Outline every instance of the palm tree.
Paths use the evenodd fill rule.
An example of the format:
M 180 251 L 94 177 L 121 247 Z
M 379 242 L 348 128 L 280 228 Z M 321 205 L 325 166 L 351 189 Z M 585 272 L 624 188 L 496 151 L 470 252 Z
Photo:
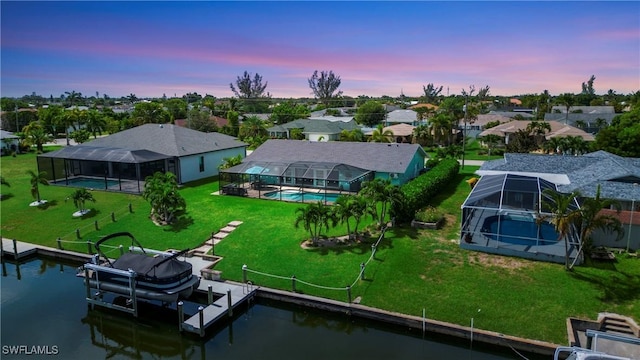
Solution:
M 416 127 L 413 132 L 413 142 L 423 146 L 429 145 L 432 141 L 432 136 L 430 130 L 428 126 L 423 124 Z
M 358 195 L 354 195 L 351 199 L 349 206 L 351 212 L 351 216 L 355 219 L 354 230 L 354 234 L 357 239 L 358 237 L 358 229 L 362 219 L 365 215 L 370 213 L 370 208 L 369 208 L 367 199 L 365 197 Z
M 357 129 L 347 130 L 346 129 L 341 131 L 339 139 L 340 141 L 355 142 L 362 142 L 364 139 L 364 135 L 361 129 L 359 128 L 355 128 Z
M 94 139 L 97 138 L 97 134 L 102 132 L 106 130 L 107 124 L 106 120 L 103 114 L 95 109 L 92 109 L 87 112 L 86 123 L 86 130 L 91 133 L 94 137 Z
M 157 172 L 152 176 L 145 177 L 145 184 L 142 196 L 145 200 L 149 201 L 151 206 L 151 218 L 166 224 L 173 222 L 175 218 L 176 212 L 186 209 L 186 200 L 180 195 L 175 175 L 169 172 L 165 173 Z
M 392 185 L 389 179 L 385 180 L 378 178 L 370 181 L 364 182 L 360 194 L 364 196 L 368 199 L 372 215 L 377 219 L 378 225 L 382 229 L 388 210 L 396 203 L 400 203 L 402 200 L 402 194 L 398 187 L 394 185 Z M 380 204 L 380 209 L 378 212 L 378 204 Z
M 27 172 L 30 176 L 31 190 L 31 194 L 35 200 L 37 201 L 31 204 L 34 206 L 38 206 L 42 204 L 46 203 L 46 200 L 42 200 L 40 196 L 39 187 L 40 184 L 48 187 L 49 183 L 46 177 L 47 173 L 44 171 L 37 173 L 31 170 L 27 170 Z
M 599 229 L 611 233 L 616 233 L 618 241 L 623 234 L 622 225 L 618 217 L 601 212 L 604 209 L 614 208 L 619 214 L 621 208 L 619 202 L 615 200 L 601 198 L 600 186 L 598 183 L 595 198 L 585 198 L 582 203 L 580 209 L 580 217 L 578 222 L 580 246 L 576 257 L 569 268 L 573 268 L 578 258 L 583 252 L 585 247 L 588 247 L 591 242 L 590 237 L 594 230 Z
M 384 130 L 384 126 L 382 124 L 378 124 L 376 128 L 376 129 L 373 130 L 371 137 L 369 140 L 370 142 L 391 143 L 393 140 L 393 132 L 390 130 Z
M 558 242 L 564 239 L 565 249 L 565 264 L 566 270 L 571 270 L 569 259 L 569 238 L 575 229 L 574 226 L 581 216 L 580 211 L 576 205 L 576 199 L 581 195 L 577 192 L 566 194 L 557 192 L 550 189 L 543 190 L 544 199 L 543 208 L 550 212 L 550 221 L 554 226 L 558 234 Z
M 560 95 L 559 95 L 557 99 L 560 104 L 565 106 L 566 108 L 566 113 L 565 124 L 569 123 L 568 122 L 568 116 L 570 108 L 575 104 L 576 100 L 574 94 L 570 93 L 564 93 Z
M 580 136 L 566 136 L 565 140 L 567 151 L 574 155 L 581 155 L 587 152 L 589 148 L 589 144 Z
M 557 137 L 552 137 L 544 142 L 543 145 L 543 149 L 547 154 L 550 153 L 557 154 L 555 153 L 561 152 L 564 147 L 564 143 L 563 138 Z
M 25 133 L 26 137 L 25 142 L 30 146 L 35 145 L 38 152 L 43 152 L 43 144 L 48 142 L 52 140 L 52 136 L 45 131 L 44 127 L 37 122 L 31 122 L 23 128 L 23 132 Z
M 354 195 L 340 195 L 336 200 L 333 205 L 331 209 L 333 218 L 338 222 L 346 224 L 347 228 L 347 233 L 350 240 L 352 237 L 352 235 L 349 221 L 352 216 L 351 202 L 352 204 Z
M 299 208 L 295 211 L 299 214 L 295 221 L 295 226 L 297 229 L 302 222 L 304 229 L 308 231 L 311 237 L 313 246 L 317 245 L 318 240 L 322 233 L 322 229 L 329 229 L 329 223 L 332 219 L 332 214 L 329 206 L 326 205 L 320 202 L 310 204 L 305 207 Z
M 70 197 L 73 201 L 75 207 L 79 210 L 77 213 L 80 217 L 86 214 L 91 210 L 85 209 L 85 204 L 87 201 L 96 202 L 91 192 L 84 188 L 80 188 L 71 193 Z
M 223 158 L 223 164 L 219 165 L 219 169 L 227 169 L 237 165 L 241 164 L 243 159 L 241 154 L 236 155 L 238 156 Z

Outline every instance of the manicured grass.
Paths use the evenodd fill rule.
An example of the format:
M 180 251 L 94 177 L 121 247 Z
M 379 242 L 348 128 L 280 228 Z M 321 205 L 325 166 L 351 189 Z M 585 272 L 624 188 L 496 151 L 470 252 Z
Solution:
M 465 251 L 459 248 L 460 206 L 470 191 L 466 180 L 478 167 L 466 166 L 455 183 L 430 202 L 447 213 L 447 223 L 443 229 L 436 231 L 399 227 L 390 229 L 365 271 L 365 280 L 358 280 L 352 290 L 352 298 L 361 297 L 361 304 L 398 312 L 420 316 L 424 307 L 429 318 L 465 325 L 474 317 L 476 327 L 513 335 L 567 344 L 565 321 L 568 316 L 595 318 L 598 312 L 609 311 L 640 318 L 640 260 L 619 256 L 616 263 L 577 267 L 574 272 L 566 272 L 561 264 L 552 264 Z M 217 181 L 210 179 L 180 189 L 187 202 L 187 212 L 180 222 L 172 226 L 159 227 L 149 221 L 149 205 L 139 196 L 93 191 L 97 202 L 88 204 L 97 211 L 87 219 L 72 219 L 75 209 L 71 201 L 63 201 L 73 189 L 55 186 L 42 187 L 41 193 L 51 204 L 45 208 L 30 208 L 29 178 L 25 170 L 35 168 L 35 154 L 1 158 L 1 173 L 12 187 L 2 186 L 1 191 L 8 196 L 0 203 L 2 236 L 56 247 L 56 237 L 74 242 L 76 228 L 81 228 L 82 242 L 118 231 L 130 231 L 147 247 L 158 249 L 196 247 L 230 221 L 239 220 L 244 222 L 215 247 L 215 254 L 224 257 L 217 267 L 226 279 L 241 281 L 244 263 L 250 269 L 283 277 L 278 279 L 250 272 L 248 278 L 258 285 L 291 290 L 291 275 L 300 280 L 332 288 L 350 286 L 358 276 L 360 264 L 369 260 L 373 238 L 355 247 L 303 249 L 300 245 L 309 235 L 293 226 L 296 216 L 295 210 L 304 205 L 210 194 L 218 189 Z M 319 289 L 297 282 L 296 291 L 343 301 L 348 299 L 345 291 Z M 86 252 L 86 243 L 65 243 L 65 247 Z M 344 227 L 330 230 L 330 235 L 341 235 L 346 232 Z M 111 222 L 110 212 L 116 212 L 116 222 Z M 94 228 L 95 219 L 99 221 L 100 231 Z M 132 203 L 133 213 L 128 213 L 128 203 Z

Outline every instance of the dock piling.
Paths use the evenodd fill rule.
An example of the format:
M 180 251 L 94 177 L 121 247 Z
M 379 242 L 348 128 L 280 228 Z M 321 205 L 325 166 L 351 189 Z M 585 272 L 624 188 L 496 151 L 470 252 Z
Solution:
M 78 227 L 76 230 L 76 236 L 79 241 L 81 238 L 80 230 Z
M 207 305 L 209 305 L 213 304 L 213 290 L 212 285 L 208 285 L 208 301 Z
M 352 302 L 351 287 L 352 286 L 347 286 L 346 288 L 348 295 L 348 303 L 350 304 Z
M 58 237 L 57 239 L 57 243 L 58 247 L 60 250 L 64 250 L 63 245 L 62 247 L 62 242 L 61 238 Z
M 199 306 L 198 308 L 199 316 L 199 334 L 202 338 L 204 335 L 204 314 L 203 312 L 204 308 L 203 306 Z
M 18 240 L 14 239 L 11 241 L 13 242 L 14 254 L 15 259 L 17 260 L 19 256 L 18 254 L 17 245 L 17 241 Z
M 247 266 L 245 263 L 242 267 L 243 275 L 243 283 L 247 283 Z
M 227 291 L 228 309 L 228 316 L 231 318 L 233 315 L 233 311 L 231 294 L 231 290 L 229 288 Z
M 88 254 L 92 254 L 92 242 L 89 240 L 87 240 Z
M 95 220 L 94 223 L 95 229 L 96 231 L 100 229 L 99 228 L 98 220 Z
M 111 216 L 112 222 L 116 222 L 115 213 L 116 212 L 111 212 Z
M 179 301 L 177 304 L 178 313 L 179 319 L 179 331 L 182 332 L 183 330 L 184 316 L 184 311 L 183 307 L 184 305 L 183 301 Z

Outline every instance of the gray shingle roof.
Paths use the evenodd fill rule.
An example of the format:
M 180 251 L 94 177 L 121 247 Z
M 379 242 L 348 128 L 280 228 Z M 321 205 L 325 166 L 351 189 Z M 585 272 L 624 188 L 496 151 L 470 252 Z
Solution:
M 294 128 L 303 129 L 303 133 L 315 133 L 338 134 L 343 130 L 351 130 L 359 127 L 353 120 L 347 122 L 312 119 L 299 119 L 288 123 L 277 125 L 266 130 L 269 132 L 279 132 L 281 133 Z
M 399 173 L 404 173 L 418 150 L 427 156 L 418 144 L 398 144 L 351 142 L 319 142 L 292 140 L 273 140 L 267 141 L 246 158 L 247 161 L 258 161 L 290 163 L 299 161 L 340 163 L 378 172 Z
M 171 156 L 164 155 L 147 150 L 127 150 L 119 148 L 96 147 L 85 145 L 79 145 L 77 146 L 66 146 L 59 150 L 39 155 L 38 157 L 96 161 L 104 161 L 124 163 L 141 163 L 165 159 Z
M 481 166 L 480 171 L 486 171 L 520 173 L 566 174 L 571 183 L 558 185 L 558 191 L 569 193 L 576 190 L 586 196 L 595 196 L 597 185 L 601 185 L 601 196 L 608 198 L 626 200 L 640 200 L 640 186 L 633 183 L 640 183 L 640 159 L 622 157 L 603 151 L 599 151 L 579 156 L 544 155 L 538 154 L 506 154 L 503 159 L 488 161 Z
M 206 133 L 169 124 L 145 124 L 140 126 L 113 134 L 103 138 L 99 138 L 86 143 L 87 145 L 95 147 L 104 147 L 137 150 L 143 149 L 162 154 L 179 157 L 189 155 L 205 153 L 220 150 L 247 146 L 247 144 L 239 141 L 235 138 L 221 133 Z

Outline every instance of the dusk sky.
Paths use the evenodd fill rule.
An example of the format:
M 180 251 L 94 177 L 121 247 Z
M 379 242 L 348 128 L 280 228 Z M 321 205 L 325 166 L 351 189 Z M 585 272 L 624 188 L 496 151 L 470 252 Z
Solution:
M 307 79 L 317 70 L 331 70 L 341 77 L 344 96 L 419 95 L 428 83 L 444 86 L 443 94 L 460 94 L 462 88 L 490 86 L 492 95 L 513 95 L 549 91 L 553 96 L 566 92 L 579 93 L 583 82 L 596 75 L 594 87 L 598 95 L 611 89 L 623 95 L 640 90 L 640 1 L 618 2 L 456 2 L 162 2 L 1 2 L 1 96 L 17 97 L 33 93 L 57 97 L 67 91 L 81 92 L 85 96 L 126 96 L 132 93 L 139 97 L 181 96 L 189 92 L 212 95 L 219 98 L 233 96 L 229 84 L 245 71 L 262 75 L 273 97 L 313 97 Z

